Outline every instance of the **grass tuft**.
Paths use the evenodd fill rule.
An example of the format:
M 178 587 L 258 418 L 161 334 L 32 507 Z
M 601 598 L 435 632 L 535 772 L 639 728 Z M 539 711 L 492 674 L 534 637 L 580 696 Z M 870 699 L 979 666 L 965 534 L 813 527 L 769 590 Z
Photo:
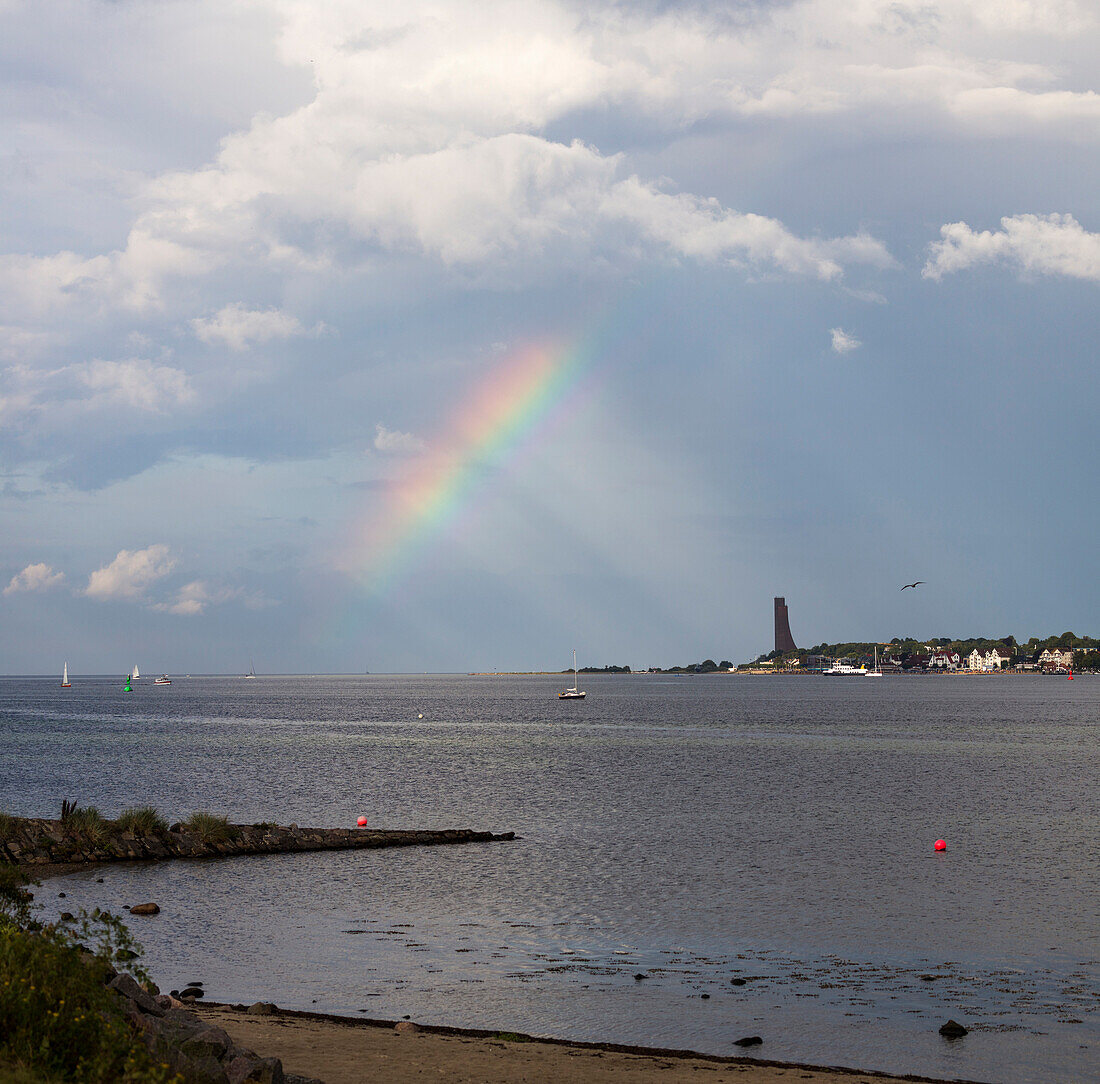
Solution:
M 103 846 L 115 833 L 116 829 L 113 823 L 105 819 L 95 806 L 70 808 L 62 823 L 67 833 L 78 840 L 96 846 Z
M 184 823 L 184 829 L 189 832 L 198 836 L 203 843 L 222 843 L 231 841 L 238 835 L 237 829 L 229 823 L 226 817 L 202 812 L 194 812 Z
M 166 821 L 154 807 L 148 806 L 125 809 L 115 822 L 121 830 L 131 832 L 138 835 L 145 835 L 158 833 L 166 831 L 168 826 Z

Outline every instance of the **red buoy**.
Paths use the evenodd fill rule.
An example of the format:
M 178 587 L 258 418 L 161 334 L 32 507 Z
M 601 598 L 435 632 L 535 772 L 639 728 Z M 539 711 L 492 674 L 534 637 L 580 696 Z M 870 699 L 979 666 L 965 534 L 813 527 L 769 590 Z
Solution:
M 947 847 L 946 841 L 943 839 L 939 839 L 935 841 L 934 850 L 938 852 L 941 851 L 946 851 Z
M 1068 675 L 1068 680 L 1072 681 L 1075 678 L 1071 670 Z
M 357 819 L 357 825 L 360 827 L 366 827 L 368 822 L 366 816 L 361 815 Z

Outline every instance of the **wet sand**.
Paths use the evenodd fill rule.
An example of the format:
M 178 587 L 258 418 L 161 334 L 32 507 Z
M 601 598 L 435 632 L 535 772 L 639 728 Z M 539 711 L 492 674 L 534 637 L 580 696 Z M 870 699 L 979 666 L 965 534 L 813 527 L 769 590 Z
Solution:
M 509 1034 L 423 1026 L 414 1032 L 397 1032 L 393 1022 L 351 1019 L 281 1010 L 269 1016 L 253 1016 L 233 1007 L 197 1004 L 193 1008 L 205 1019 L 227 1031 L 234 1040 L 264 1056 L 279 1056 L 286 1071 L 323 1080 L 325 1084 L 360 1084 L 365 1081 L 384 1080 L 392 1084 L 410 1084 L 428 1079 L 457 1084 L 489 1084 L 581 1082 L 588 1084 L 683 1084 L 687 1082 L 754 1084 L 807 1081 L 823 1084 L 896 1084 L 913 1081 L 926 1082 L 933 1078 L 701 1055 L 692 1053 L 528 1038 Z

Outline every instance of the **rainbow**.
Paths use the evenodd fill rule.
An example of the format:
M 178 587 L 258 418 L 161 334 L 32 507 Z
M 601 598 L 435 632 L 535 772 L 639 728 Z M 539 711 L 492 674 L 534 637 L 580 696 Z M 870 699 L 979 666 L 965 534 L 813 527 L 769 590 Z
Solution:
M 422 553 L 429 544 L 448 530 L 469 506 L 487 471 L 513 462 L 555 418 L 573 405 L 593 351 L 591 340 L 568 345 L 530 345 L 516 351 L 492 369 L 459 406 L 440 437 L 426 451 L 407 462 L 387 488 L 376 509 L 355 527 L 351 543 L 352 571 L 369 593 L 383 594 Z

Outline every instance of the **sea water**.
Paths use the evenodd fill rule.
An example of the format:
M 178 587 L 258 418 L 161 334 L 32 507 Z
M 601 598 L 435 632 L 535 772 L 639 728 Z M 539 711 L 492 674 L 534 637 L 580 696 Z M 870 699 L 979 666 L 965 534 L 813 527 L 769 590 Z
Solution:
M 1100 678 L 1011 677 L 794 678 L 652 675 L 582 677 L 588 700 L 557 701 L 561 677 L 435 676 L 176 678 L 168 688 L 141 681 L 126 695 L 117 679 L 0 680 L 0 809 L 23 815 L 56 816 L 63 798 L 97 806 L 106 816 L 132 805 L 153 804 L 171 819 L 202 809 L 243 821 L 349 826 L 363 813 L 373 827 L 468 827 L 518 833 L 513 843 L 310 854 L 110 867 L 49 882 L 36 893 L 46 912 L 157 901 L 161 915 L 132 921 L 155 979 L 166 989 L 200 978 L 213 1000 L 273 1000 L 282 1007 L 731 1054 L 739 1037 L 760 1034 L 759 1057 L 1016 1084 L 1085 1081 L 1100 1076 L 1100 722 Z M 949 1017 L 971 1029 L 960 1041 L 937 1034 Z

